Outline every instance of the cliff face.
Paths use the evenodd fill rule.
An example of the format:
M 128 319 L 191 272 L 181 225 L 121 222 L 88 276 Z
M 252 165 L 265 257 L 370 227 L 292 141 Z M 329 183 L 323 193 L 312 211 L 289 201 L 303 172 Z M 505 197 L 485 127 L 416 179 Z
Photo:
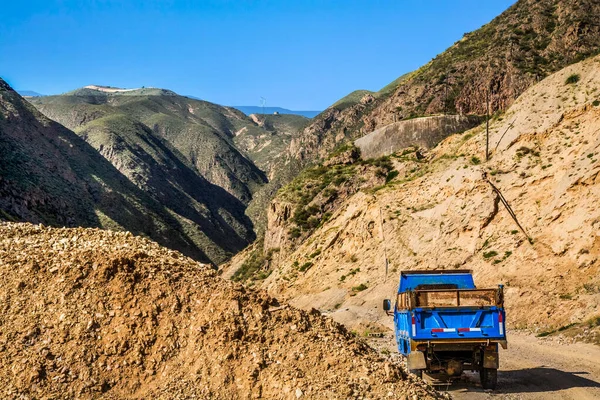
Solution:
M 412 146 L 417 146 L 426 149 L 432 148 L 445 138 L 453 134 L 465 131 L 479 125 L 483 118 L 473 116 L 445 115 L 443 116 L 438 116 L 419 118 L 393 123 L 380 128 L 356 140 L 355 145 L 360 149 L 362 157 L 366 159 L 371 158 L 376 158 L 396 152 Z
M 290 148 L 290 157 L 308 161 L 323 157 L 341 142 L 355 139 L 381 127 L 403 119 L 440 113 L 474 114 L 485 115 L 488 96 L 491 112 L 504 111 L 529 87 L 554 72 L 600 50 L 600 26 L 595 22 L 600 15 L 600 3 L 590 0 L 520 0 L 488 24 L 464 37 L 423 67 L 400 78 L 377 93 L 363 92 L 335 104 L 314 119 Z
M 326 310 L 337 320 L 352 325 L 367 321 L 390 324 L 379 308 L 382 298 L 393 296 L 400 271 L 410 269 L 473 268 L 478 286 L 505 285 L 511 326 L 534 327 L 560 326 L 584 322 L 595 315 L 600 305 L 600 228 L 600 211 L 597 206 L 600 196 L 600 140 L 597 133 L 600 128 L 600 58 L 596 57 L 568 67 L 542 81 L 524 93 L 507 112 L 492 121 L 490 129 L 491 160 L 485 163 L 485 129 L 481 127 L 450 137 L 418 160 L 403 152 L 392 155 L 393 167 L 384 186 L 374 186 L 343 197 L 328 218 L 270 263 L 270 272 L 256 283 L 302 307 Z M 275 201 L 269 223 L 274 237 L 280 237 L 286 225 L 289 233 L 294 230 L 295 218 L 285 218 L 290 209 L 283 206 L 281 193 Z M 514 211 L 523 232 L 509 214 L 491 184 L 498 188 Z M 269 246 L 280 246 L 275 239 Z

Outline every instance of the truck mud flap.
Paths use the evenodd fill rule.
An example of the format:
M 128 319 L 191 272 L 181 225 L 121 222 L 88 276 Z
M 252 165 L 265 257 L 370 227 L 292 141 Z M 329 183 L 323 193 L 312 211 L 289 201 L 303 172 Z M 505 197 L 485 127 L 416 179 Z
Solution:
M 407 357 L 407 366 L 409 370 L 411 370 L 426 369 L 427 367 L 425 359 L 424 353 L 420 351 L 415 351 L 410 353 L 409 353 Z
M 499 356 L 498 352 L 492 351 L 484 351 L 483 358 L 483 367 L 485 368 L 498 369 L 499 367 Z

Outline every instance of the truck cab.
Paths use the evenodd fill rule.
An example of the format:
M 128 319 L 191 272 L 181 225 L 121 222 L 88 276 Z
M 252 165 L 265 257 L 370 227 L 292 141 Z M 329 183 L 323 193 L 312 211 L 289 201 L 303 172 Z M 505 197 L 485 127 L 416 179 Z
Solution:
M 497 370 L 499 366 L 498 346 L 507 349 L 503 288 L 502 284 L 495 288 L 479 289 L 475 286 L 471 270 L 432 270 L 428 271 L 402 271 L 393 312 L 391 300 L 384 300 L 384 310 L 394 316 L 394 329 L 399 352 L 407 358 L 408 370 L 421 377 L 423 371 L 434 373 L 444 372 L 449 376 L 460 376 L 464 370 L 479 372 L 482 386 L 486 389 L 495 389 L 497 382 Z

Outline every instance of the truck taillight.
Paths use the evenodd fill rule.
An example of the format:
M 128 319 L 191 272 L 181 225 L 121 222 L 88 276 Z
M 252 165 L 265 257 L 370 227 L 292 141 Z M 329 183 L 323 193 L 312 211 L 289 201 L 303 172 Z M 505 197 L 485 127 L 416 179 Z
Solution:
M 412 326 L 412 335 L 413 337 L 416 336 L 416 319 L 414 314 L 410 315 L 412 316 L 411 320 Z
M 499 334 L 501 335 L 504 335 L 504 325 L 502 311 L 498 312 Z

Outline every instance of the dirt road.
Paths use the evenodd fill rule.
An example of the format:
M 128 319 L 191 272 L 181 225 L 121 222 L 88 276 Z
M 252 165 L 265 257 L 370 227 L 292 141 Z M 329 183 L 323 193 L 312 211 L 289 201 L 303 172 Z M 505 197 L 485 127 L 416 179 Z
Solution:
M 461 381 L 450 384 L 433 384 L 437 389 L 450 393 L 453 398 L 462 400 L 497 399 L 525 400 L 566 399 L 581 400 L 600 399 L 600 347 L 589 344 L 580 344 L 560 345 L 554 341 L 542 340 L 527 334 L 511 332 L 509 336 L 509 350 L 501 350 L 500 357 L 501 361 L 497 391 L 484 391 L 479 384 L 478 374 L 464 374 Z M 388 347 L 380 342 L 377 347 Z

